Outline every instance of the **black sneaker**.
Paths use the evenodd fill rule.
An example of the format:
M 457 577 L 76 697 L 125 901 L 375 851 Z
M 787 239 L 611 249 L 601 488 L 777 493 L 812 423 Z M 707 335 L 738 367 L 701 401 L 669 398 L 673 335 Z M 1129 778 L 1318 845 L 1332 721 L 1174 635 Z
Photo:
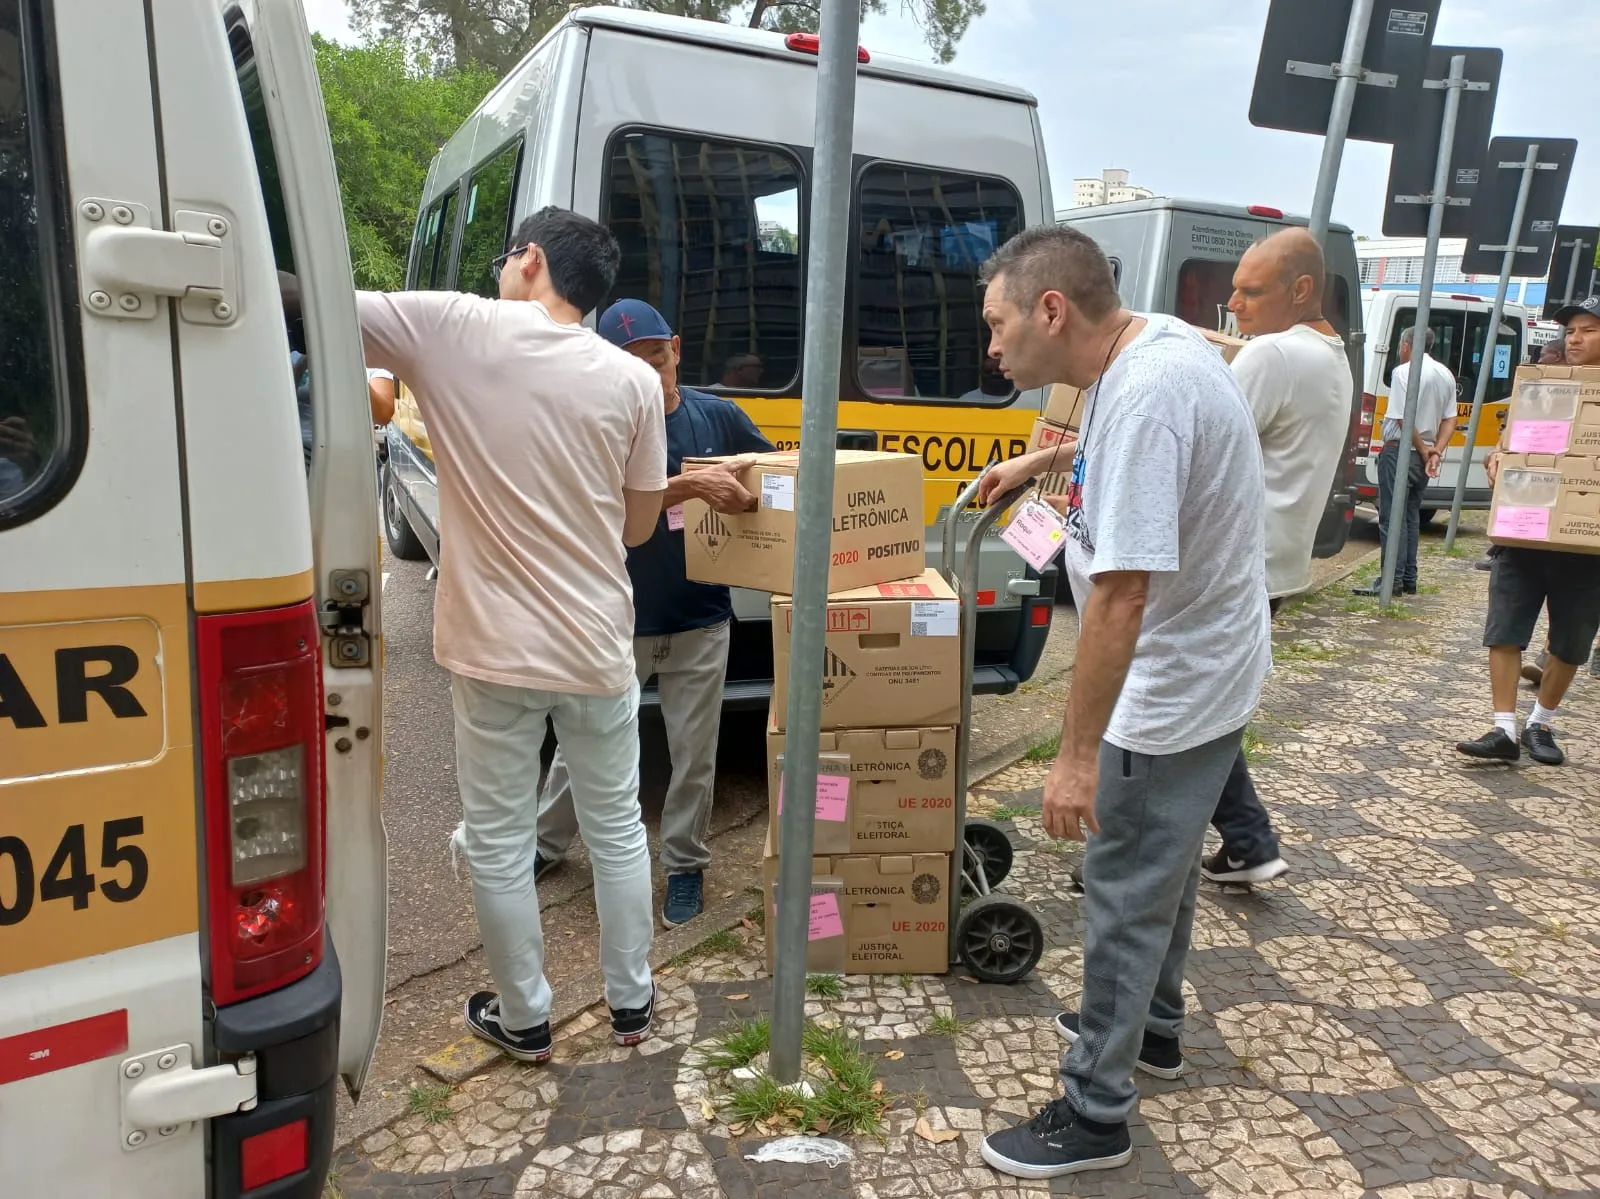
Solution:
M 1081 895 L 1085 890 L 1084 883 L 1083 867 L 1081 862 L 1071 869 L 1070 874 L 1070 881 L 1073 888 Z
M 1090 1131 L 1065 1097 L 1048 1103 L 1031 1121 L 985 1136 L 980 1149 L 984 1160 L 996 1170 L 1020 1178 L 1045 1179 L 1092 1170 L 1113 1169 L 1127 1164 L 1132 1157 L 1131 1140 L 1126 1122 L 1122 1122 L 1103 1132 Z
M 1397 584 L 1395 588 L 1395 593 L 1411 596 L 1419 595 L 1418 585 L 1415 581 L 1410 583 Z
M 565 859 L 553 858 L 548 858 L 536 850 L 533 879 L 536 886 L 544 877 L 562 865 Z
M 1374 581 L 1373 583 L 1357 587 L 1352 588 L 1352 594 L 1357 596 L 1366 597 L 1377 597 L 1381 596 L 1381 581 Z
M 473 1034 L 495 1045 L 508 1055 L 523 1062 L 540 1063 L 548 1061 L 552 1053 L 552 1037 L 549 1021 L 544 1022 L 530 1029 L 519 1031 L 510 1030 L 504 1026 L 500 1011 L 500 997 L 493 991 L 483 991 L 472 994 L 465 1006 L 465 1022 Z
M 1210 858 L 1202 861 L 1201 870 L 1202 877 L 1214 883 L 1235 884 L 1250 884 L 1267 882 L 1277 878 L 1288 871 L 1287 863 L 1279 856 L 1253 861 L 1233 855 L 1223 846 Z
M 1470 757 L 1482 760 L 1508 762 L 1515 762 L 1520 759 L 1521 753 L 1517 742 L 1500 728 L 1496 727 L 1476 740 L 1459 742 L 1456 747 L 1458 751 Z
M 1521 744 L 1536 763 L 1547 765 L 1562 765 L 1566 759 L 1564 753 L 1554 739 L 1553 732 L 1547 725 L 1530 723 L 1525 726 L 1521 736 Z
M 656 997 L 656 989 L 652 988 L 651 999 L 644 1007 L 630 1009 L 610 1008 L 614 1042 L 622 1046 L 633 1046 L 645 1041 L 651 1035 Z
M 1179 1077 L 1184 1069 L 1180 1040 L 1156 1035 L 1146 1030 L 1137 1063 L 1138 1068 L 1154 1076 L 1169 1080 Z M 1071 1045 L 1079 1039 L 1079 1013 L 1065 1010 L 1056 1016 L 1053 1022 L 1057 1032 Z
M 1493 560 L 1487 557 L 1473 563 L 1473 570 L 1488 572 L 1493 570 Z
M 663 924 L 669 928 L 678 927 L 701 915 L 703 911 L 703 875 L 701 871 L 670 873 L 666 881 L 666 896 L 661 916 Z

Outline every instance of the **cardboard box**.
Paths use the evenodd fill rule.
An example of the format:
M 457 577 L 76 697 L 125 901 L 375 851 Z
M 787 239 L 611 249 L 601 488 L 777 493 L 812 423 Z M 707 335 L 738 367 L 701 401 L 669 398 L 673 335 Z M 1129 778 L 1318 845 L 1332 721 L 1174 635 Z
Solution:
M 1201 330 L 1203 337 L 1218 349 L 1227 363 L 1231 364 L 1241 349 L 1247 344 L 1248 340 L 1213 330 Z
M 832 770 L 843 770 L 851 783 L 844 820 L 824 819 L 837 813 L 837 804 L 824 797 L 819 800 L 813 851 L 816 855 L 951 852 L 956 848 L 955 803 L 955 731 L 954 727 L 823 731 L 819 740 L 819 758 Z M 769 775 L 769 838 L 774 847 L 781 844 L 779 815 L 786 734 L 769 720 L 767 747 Z
M 1081 427 L 1085 395 L 1083 390 L 1063 384 L 1055 384 L 1050 390 L 1042 416 L 1044 420 L 1076 432 Z
M 837 452 L 829 590 L 844 590 L 916 575 L 925 568 L 922 461 L 914 455 L 842 450 Z M 741 483 L 761 501 L 757 511 L 734 515 L 719 513 L 693 497 L 684 503 L 686 568 L 689 579 L 777 593 L 792 592 L 797 516 L 798 452 L 759 454 L 740 474 Z M 685 460 L 686 471 L 707 465 L 712 460 Z
M 1493 544 L 1570 552 L 1600 553 L 1600 455 L 1507 454 L 1501 460 L 1489 521 L 1489 536 Z
M 830 594 L 824 649 L 821 729 L 915 728 L 954 725 L 960 721 L 960 671 L 959 601 L 938 572 L 929 569 L 912 579 Z M 791 597 L 782 594 L 771 601 L 774 654 L 774 682 L 771 712 L 777 728 L 785 728 L 792 617 Z
M 1055 464 L 1056 468 L 1039 477 L 1040 490 L 1047 495 L 1065 495 L 1070 484 L 1074 447 L 1063 440 L 1068 434 L 1076 436 L 1076 431 L 1041 418 L 1035 422 L 1029 445 L 1029 452 L 1041 449 L 1060 447 L 1060 452 Z
M 1536 366 L 1518 367 L 1508 414 L 1506 446 L 1511 453 L 1534 455 L 1600 455 L 1600 367 Z
M 1028 452 L 1067 445 L 1076 438 L 1076 430 L 1046 419 L 1035 420 L 1028 446 Z M 1064 448 L 1062 454 L 1070 452 Z
M 948 969 L 950 857 L 947 853 L 876 855 L 814 856 L 807 966 L 810 972 L 864 974 L 942 974 Z M 778 857 L 769 841 L 764 866 L 768 970 L 773 968 L 775 937 Z

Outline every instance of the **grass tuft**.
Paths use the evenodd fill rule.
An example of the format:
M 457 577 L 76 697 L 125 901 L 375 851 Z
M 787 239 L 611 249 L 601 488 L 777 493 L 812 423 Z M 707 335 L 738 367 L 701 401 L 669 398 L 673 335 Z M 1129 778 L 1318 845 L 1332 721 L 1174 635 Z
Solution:
M 1003 805 L 995 808 L 987 814 L 989 818 L 998 821 L 1039 814 L 1039 809 L 1022 806 L 1009 806 Z
M 1024 755 L 1024 760 L 1034 763 L 1052 762 L 1058 756 L 1060 747 L 1060 734 L 1058 733 L 1050 738 L 1041 741 L 1032 746 Z
M 873 1064 L 858 1042 L 841 1028 L 826 1029 L 809 1023 L 804 1030 L 802 1047 L 805 1056 L 827 1074 L 827 1083 L 813 1082 L 814 1094 L 807 1096 L 780 1085 L 767 1074 L 734 1083 L 728 1090 L 725 1119 L 738 1124 L 756 1123 L 765 1129 L 825 1132 L 837 1136 L 875 1136 L 881 1132 L 884 1113 L 894 1101 L 876 1078 Z
M 807 995 L 826 1000 L 838 1000 L 844 998 L 845 990 L 841 976 L 834 974 L 808 974 L 806 982 Z
M 934 1015 L 931 1026 L 931 1034 L 937 1036 L 944 1036 L 954 1040 L 959 1039 L 967 1030 L 968 1026 L 952 1013 L 939 1012 Z
M 1298 641 L 1273 644 L 1273 656 L 1275 663 L 1292 664 L 1302 662 L 1335 660 L 1343 656 L 1345 651 L 1311 642 Z
M 1252 727 L 1246 727 L 1243 736 L 1243 751 L 1247 762 L 1253 763 L 1262 760 L 1270 752 L 1266 743 Z
M 704 939 L 670 960 L 668 965 L 676 968 L 698 959 L 717 954 L 737 952 L 743 948 L 744 940 L 733 929 L 723 929 L 712 933 Z
M 770 1048 L 770 1025 L 767 1017 L 757 1017 L 740 1023 L 712 1038 L 705 1047 L 698 1050 L 700 1068 L 707 1070 L 730 1070 L 747 1066 Z
M 408 1094 L 408 1110 L 413 1115 L 421 1116 L 427 1124 L 444 1123 L 454 1115 L 448 1102 L 454 1093 L 454 1087 L 445 1083 L 411 1084 Z

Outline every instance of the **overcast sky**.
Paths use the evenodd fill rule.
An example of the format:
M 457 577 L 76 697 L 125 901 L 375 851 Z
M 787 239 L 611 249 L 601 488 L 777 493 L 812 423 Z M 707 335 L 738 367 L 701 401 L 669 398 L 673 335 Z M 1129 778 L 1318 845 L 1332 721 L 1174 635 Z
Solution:
M 1058 208 L 1070 204 L 1072 179 L 1115 166 L 1130 170 L 1132 181 L 1163 195 L 1275 206 L 1304 214 L 1310 207 L 1321 151 L 1322 138 L 1253 128 L 1247 114 L 1268 0 L 988 0 L 988 14 L 974 23 L 953 64 L 967 73 L 1024 86 L 1038 97 Z M 1563 216 L 1564 223 L 1600 225 L 1600 144 L 1584 145 L 1600 111 L 1594 84 L 1596 55 L 1600 53 L 1600 5 L 1590 0 L 1443 0 L 1436 41 L 1442 44 L 1500 46 L 1506 55 L 1493 128 L 1496 135 L 1575 137 L 1581 142 Z M 1378 236 L 1391 147 L 1353 141 L 1346 151 L 1333 217 L 1370 236 Z M 860 38 L 870 51 L 928 59 L 918 29 L 907 17 L 869 19 Z M 351 40 L 343 0 L 303 0 L 313 28 L 340 41 Z

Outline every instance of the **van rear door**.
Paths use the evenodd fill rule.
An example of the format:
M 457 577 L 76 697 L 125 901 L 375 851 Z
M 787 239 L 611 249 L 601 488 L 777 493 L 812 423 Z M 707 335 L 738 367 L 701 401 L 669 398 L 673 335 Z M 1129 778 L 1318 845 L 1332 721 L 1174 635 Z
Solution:
M 204 1040 L 191 646 L 172 306 L 129 276 L 173 245 L 158 140 L 146 5 L 136 0 L 0 0 L 0 215 L 5 377 L 0 382 L 0 419 L 14 436 L 0 444 L 0 958 L 0 1153 L 6 1194 L 199 1198 L 206 1194 L 205 1139 L 195 1124 L 140 1119 L 132 1089 L 162 1074 L 195 1081 Z M 221 1112 L 254 1095 L 254 1083 L 223 1067 Z

